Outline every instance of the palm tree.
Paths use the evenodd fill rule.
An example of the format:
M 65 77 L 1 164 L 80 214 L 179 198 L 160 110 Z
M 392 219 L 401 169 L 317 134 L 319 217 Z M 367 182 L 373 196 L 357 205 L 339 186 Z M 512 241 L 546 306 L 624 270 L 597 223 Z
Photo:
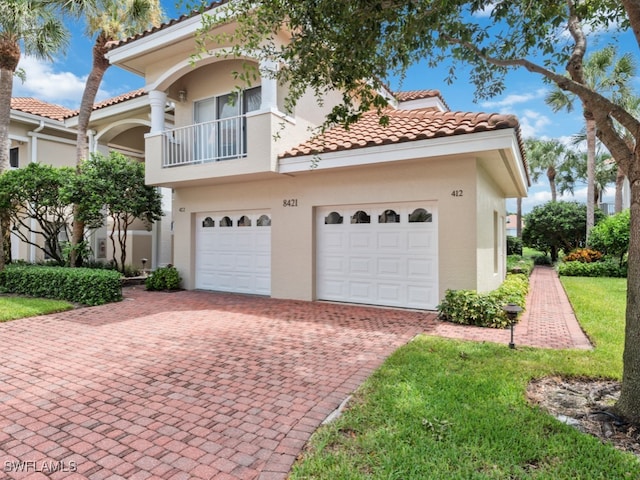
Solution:
M 599 51 L 595 52 L 585 61 L 583 70 L 585 83 L 588 88 L 610 96 L 612 100 L 626 98 L 630 93 L 630 83 L 635 73 L 635 64 L 632 55 L 628 53 L 618 58 L 616 48 L 611 45 Z M 594 114 L 583 106 L 583 114 L 586 124 L 587 154 L 587 199 L 594 199 L 595 184 L 596 126 Z M 573 110 L 573 103 L 575 96 L 557 87 L 547 95 L 545 101 L 555 112 L 565 109 L 569 112 Z M 595 222 L 593 202 L 587 201 L 587 243 L 589 232 Z
M 533 182 L 537 182 L 540 176 L 544 172 L 548 178 L 551 193 L 552 201 L 557 201 L 557 191 L 559 188 L 562 194 L 565 191 L 572 191 L 574 179 L 573 170 L 575 163 L 574 152 L 568 149 L 558 140 L 549 140 L 527 139 L 525 142 L 525 147 Z
M 150 27 L 160 25 L 163 15 L 159 0 L 58 0 L 66 12 L 79 19 L 84 19 L 86 26 L 86 35 L 94 40 L 93 51 L 92 68 L 86 82 L 78 114 L 76 157 L 76 166 L 78 170 L 88 155 L 88 126 L 92 110 L 100 84 L 109 65 L 105 55 L 113 43 L 141 32 Z M 74 220 L 72 246 L 77 247 L 84 240 L 84 222 Z M 72 248 L 71 265 L 83 260 L 76 257 L 76 248 Z M 74 209 L 77 215 L 78 211 L 77 204 Z
M 14 76 L 22 74 L 17 69 L 22 52 L 40 59 L 51 60 L 53 56 L 67 44 L 68 38 L 68 33 L 63 24 L 55 15 L 46 3 L 38 0 L 1 0 L 0 5 L 0 174 L 8 168 L 10 147 L 9 134 L 11 103 Z M 5 267 L 5 248 L 4 241 L 0 241 L 0 270 Z M 2 225 L 0 238 L 5 239 L 6 229 L 3 221 Z

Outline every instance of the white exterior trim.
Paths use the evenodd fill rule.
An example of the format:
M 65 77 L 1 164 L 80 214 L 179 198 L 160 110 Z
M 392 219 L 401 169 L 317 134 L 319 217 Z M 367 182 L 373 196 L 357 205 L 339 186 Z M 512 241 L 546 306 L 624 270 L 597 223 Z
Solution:
M 172 25 L 161 28 L 157 31 L 126 43 L 107 52 L 105 56 L 111 64 L 119 64 L 120 67 L 138 75 L 144 77 L 144 71 L 138 71 L 121 64 L 125 61 L 151 51 L 168 47 L 186 39 L 192 38 L 202 23 L 202 13 L 192 17 L 179 21 Z M 205 13 L 215 17 L 215 21 L 219 21 L 228 17 L 227 12 L 229 8 L 229 4 L 225 4 Z
M 325 153 L 279 159 L 279 173 L 294 173 L 308 171 L 312 168 L 318 170 L 340 167 L 373 164 L 387 162 L 452 155 L 468 154 L 494 150 L 509 150 L 517 153 L 517 158 L 521 161 L 515 130 L 511 128 L 497 131 L 484 132 L 405 142 Z M 317 162 L 318 157 L 321 161 Z

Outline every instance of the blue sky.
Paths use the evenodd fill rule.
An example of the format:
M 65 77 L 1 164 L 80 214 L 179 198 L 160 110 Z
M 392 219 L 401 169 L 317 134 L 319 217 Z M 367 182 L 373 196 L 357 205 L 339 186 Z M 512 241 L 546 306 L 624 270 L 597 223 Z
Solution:
M 450 65 L 443 64 L 439 69 L 429 69 L 425 64 L 418 64 L 411 68 L 402 84 L 397 81 L 390 86 L 394 89 L 410 90 L 423 89 L 439 89 L 451 110 L 507 113 L 516 115 L 520 122 L 523 137 L 556 138 L 566 141 L 583 128 L 583 120 L 579 107 L 572 113 L 555 113 L 545 105 L 544 98 L 550 87 L 544 84 L 539 76 L 520 69 L 508 75 L 507 88 L 503 94 L 488 101 L 474 102 L 473 86 L 465 80 L 466 74 L 464 67 L 458 66 L 457 81 L 448 86 L 444 81 Z M 83 36 L 82 25 L 68 24 L 73 34 L 71 43 L 65 54 L 58 55 L 51 64 L 30 58 L 23 58 L 20 65 L 26 72 L 27 79 L 24 84 L 19 80 L 14 81 L 13 96 L 32 97 L 73 108 L 78 107 L 90 67 L 92 41 Z M 144 86 L 143 79 L 116 67 L 109 67 L 98 95 L 98 100 L 109 98 Z M 549 186 L 544 180 L 531 187 L 528 198 L 523 201 L 523 209 L 528 212 L 533 206 L 550 200 Z M 602 48 L 612 40 L 613 34 L 600 33 L 589 36 L 590 52 Z M 630 33 L 616 34 L 620 41 L 620 52 L 631 51 L 637 56 L 637 45 Z M 172 0 L 161 0 L 168 18 L 176 18 L 184 11 L 177 8 Z M 586 198 L 586 185 L 576 185 L 574 197 L 564 198 L 582 201 Z M 613 202 L 613 185 L 605 193 L 605 201 Z M 515 210 L 515 201 L 508 201 L 508 210 Z M 640 93 L 640 79 L 636 79 L 636 88 Z

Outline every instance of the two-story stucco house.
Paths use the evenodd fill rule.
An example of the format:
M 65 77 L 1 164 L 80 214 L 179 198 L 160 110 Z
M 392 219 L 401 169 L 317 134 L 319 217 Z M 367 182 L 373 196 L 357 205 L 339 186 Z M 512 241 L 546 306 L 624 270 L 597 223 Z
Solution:
M 287 90 L 268 75 L 245 87 L 237 100 L 232 98 L 237 85 L 232 73 L 242 68 L 242 62 L 254 62 L 262 73 L 275 66 L 255 62 L 249 54 L 242 59 L 208 55 L 194 61 L 194 33 L 200 24 L 198 13 L 175 20 L 116 45 L 107 55 L 111 63 L 143 77 L 151 108 L 150 132 L 145 139 L 146 182 L 173 191 L 173 262 L 181 273 L 186 288 L 258 294 L 290 299 L 339 301 L 434 310 L 448 288 L 486 291 L 497 287 L 505 277 L 505 198 L 526 196 L 529 181 L 516 118 L 504 115 L 451 112 L 436 90 L 390 94 L 389 125 L 382 127 L 373 113 L 346 131 L 336 127 L 313 139 L 308 130 L 321 124 L 333 100 L 329 98 L 321 109 L 310 94 L 299 102 L 293 116 L 285 115 L 282 106 Z M 174 126 L 164 122 L 167 102 L 175 104 Z M 225 45 L 209 45 L 213 54 Z

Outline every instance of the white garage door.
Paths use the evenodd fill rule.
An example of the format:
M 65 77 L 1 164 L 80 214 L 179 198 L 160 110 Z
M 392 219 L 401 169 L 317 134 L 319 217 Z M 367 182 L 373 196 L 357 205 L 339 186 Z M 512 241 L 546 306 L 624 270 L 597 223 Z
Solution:
M 438 271 L 437 218 L 435 205 L 427 203 L 413 204 L 396 204 L 325 207 L 317 209 L 316 225 L 317 237 L 317 298 L 325 300 L 425 309 L 435 309 L 438 303 Z
M 229 213 L 208 212 L 196 216 L 196 288 L 201 289 L 266 295 L 270 295 L 271 275 L 271 216 L 269 212 L 249 212 Z

